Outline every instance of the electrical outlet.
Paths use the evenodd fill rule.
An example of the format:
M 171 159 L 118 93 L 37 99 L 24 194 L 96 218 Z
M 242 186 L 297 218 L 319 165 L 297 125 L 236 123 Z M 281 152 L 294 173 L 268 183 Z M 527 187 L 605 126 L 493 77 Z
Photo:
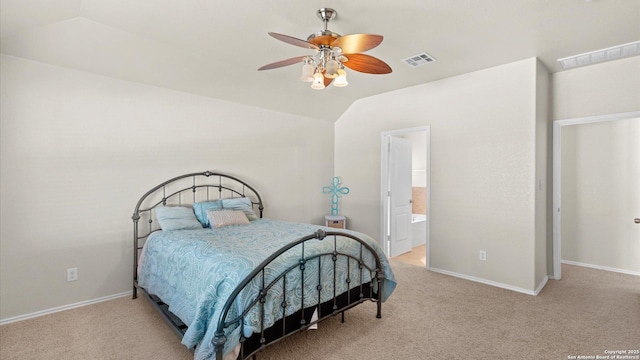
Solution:
M 486 251 L 480 250 L 479 253 L 479 260 L 484 261 L 486 261 Z
M 76 268 L 70 268 L 68 269 L 67 270 L 67 280 L 68 282 L 73 281 L 77 281 L 78 279 L 78 269 Z

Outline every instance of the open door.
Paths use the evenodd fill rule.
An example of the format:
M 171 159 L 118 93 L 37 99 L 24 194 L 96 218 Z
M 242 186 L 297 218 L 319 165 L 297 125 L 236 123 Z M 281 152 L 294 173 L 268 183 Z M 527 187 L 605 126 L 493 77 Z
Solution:
M 405 139 L 393 136 L 389 136 L 389 165 L 388 169 L 389 189 L 388 193 L 389 199 L 389 216 L 390 256 L 393 257 L 411 251 L 412 247 L 411 230 L 412 208 L 412 144 L 410 140 Z

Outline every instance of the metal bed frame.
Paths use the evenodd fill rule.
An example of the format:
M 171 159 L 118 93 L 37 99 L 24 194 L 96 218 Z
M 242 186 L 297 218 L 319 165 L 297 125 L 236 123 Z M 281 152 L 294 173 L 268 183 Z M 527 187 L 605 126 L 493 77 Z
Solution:
M 218 325 L 212 342 L 216 353 L 216 360 L 223 360 L 223 348 L 227 340 L 224 330 L 232 326 L 240 326 L 240 352 L 237 359 L 255 358 L 257 353 L 266 347 L 339 313 L 344 323 L 344 311 L 369 300 L 377 303 L 376 317 L 381 318 L 381 304 L 380 293 L 384 280 L 381 261 L 375 250 L 366 242 L 347 232 L 327 231 L 320 229 L 314 233 L 298 239 L 286 245 L 267 258 L 248 275 L 234 290 L 227 300 L 219 319 L 213 319 Z M 264 208 L 261 196 L 254 188 L 236 177 L 227 174 L 207 171 L 200 173 L 192 173 L 176 177 L 164 182 L 150 190 L 141 197 L 136 206 L 132 218 L 134 227 L 133 236 L 134 245 L 133 272 L 133 299 L 137 298 L 138 291 L 144 295 L 181 339 L 188 327 L 180 319 L 168 310 L 168 306 L 159 298 L 138 285 L 137 271 L 140 251 L 150 234 L 160 229 L 154 220 L 154 208 L 161 205 L 176 205 L 185 206 L 195 202 L 232 197 L 248 197 L 255 208 L 259 209 L 259 217 L 262 218 Z M 298 270 L 304 283 L 305 269 L 309 261 L 316 259 L 320 270 L 321 259 L 327 259 L 333 262 L 333 298 L 327 301 L 321 302 L 322 276 L 331 276 L 318 271 L 317 294 L 305 294 L 304 285 L 300 294 L 302 307 L 295 313 L 287 315 L 286 309 L 291 296 L 299 296 L 293 291 L 287 291 L 287 274 Z M 280 286 L 284 295 L 278 305 L 282 310 L 282 318 L 269 328 L 265 328 L 264 307 L 269 291 Z M 277 258 L 292 248 L 300 248 L 299 261 L 273 277 L 272 281 L 266 282 L 265 269 Z M 346 259 L 347 273 L 351 274 L 351 266 L 357 266 L 360 275 L 358 279 L 346 278 L 346 286 L 349 290 L 341 294 L 336 294 L 336 264 L 339 259 Z M 258 295 L 238 314 L 231 315 L 231 310 L 241 292 L 251 283 L 259 280 L 261 287 Z M 244 337 L 244 319 L 257 305 L 260 316 L 260 333 L 255 333 L 248 338 Z M 333 251 L 305 257 L 305 244 L 314 241 L 330 241 L 333 240 Z M 353 241 L 359 245 L 359 257 L 338 250 L 337 236 Z M 317 303 L 305 309 L 305 295 L 310 298 L 317 296 Z M 139 226 L 142 220 L 149 224 L 146 231 Z M 317 319 L 312 321 L 311 314 L 317 309 Z M 370 265 L 366 263 L 365 258 L 373 259 L 374 263 Z M 369 273 L 369 281 L 364 280 L 365 271 Z

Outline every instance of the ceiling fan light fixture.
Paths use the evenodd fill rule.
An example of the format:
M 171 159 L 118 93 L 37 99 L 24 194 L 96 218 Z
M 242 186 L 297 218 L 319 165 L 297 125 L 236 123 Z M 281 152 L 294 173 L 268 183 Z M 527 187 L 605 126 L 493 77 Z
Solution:
M 324 77 L 322 73 L 320 72 L 316 72 L 313 77 L 313 81 L 311 85 L 311 88 L 317 90 L 321 90 L 325 88 L 324 81 Z
M 337 12 L 330 8 L 322 8 L 316 13 L 323 22 L 324 30 L 309 35 L 306 41 L 295 37 L 272 32 L 268 33 L 271 37 L 294 46 L 315 50 L 314 55 L 299 56 L 264 65 L 258 69 L 259 71 L 272 69 L 304 62 L 301 70 L 300 81 L 311 82 L 311 88 L 319 90 L 324 89 L 332 83 L 338 87 L 343 87 L 348 85 L 346 78 L 345 64 L 351 70 L 369 74 L 388 74 L 392 72 L 391 67 L 383 61 L 375 57 L 361 53 L 379 46 L 384 36 L 373 34 L 352 34 L 343 36 L 328 30 L 328 22 L 337 16 Z

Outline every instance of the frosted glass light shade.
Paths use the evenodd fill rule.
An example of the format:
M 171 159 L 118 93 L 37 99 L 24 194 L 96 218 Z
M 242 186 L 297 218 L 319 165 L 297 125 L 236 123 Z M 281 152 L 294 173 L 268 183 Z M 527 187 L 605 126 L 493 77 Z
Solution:
M 311 88 L 317 90 L 323 89 L 325 88 L 324 81 L 324 77 L 322 73 L 318 72 L 316 73 L 315 73 L 313 77 L 314 79 L 312 83 Z
M 300 80 L 301 80 L 305 82 L 312 82 L 314 79 L 313 75 L 314 69 L 312 65 L 308 63 L 307 63 L 303 65 L 302 70 L 301 76 Z
M 346 76 L 346 71 L 343 69 L 338 69 L 337 74 L 338 75 L 337 78 L 333 81 L 333 85 L 337 87 L 344 87 L 348 85 L 348 84 Z
M 327 62 L 326 69 L 324 76 L 327 78 L 337 78 L 338 76 L 338 63 L 336 60 L 332 59 Z

